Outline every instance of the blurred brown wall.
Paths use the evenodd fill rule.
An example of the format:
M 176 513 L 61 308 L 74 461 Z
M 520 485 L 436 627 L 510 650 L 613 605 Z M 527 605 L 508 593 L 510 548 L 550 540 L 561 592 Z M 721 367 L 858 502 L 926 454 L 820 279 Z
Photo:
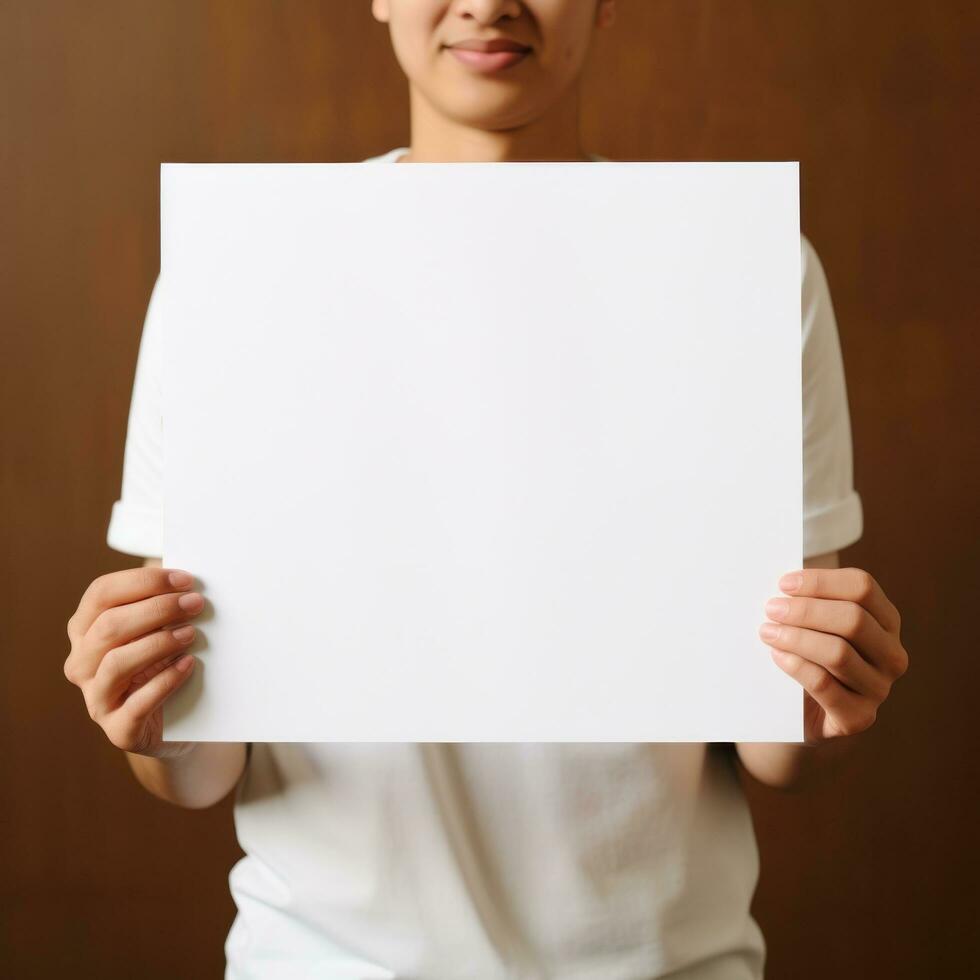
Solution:
M 104 544 L 109 508 L 118 494 L 128 403 L 143 314 L 158 267 L 158 170 L 160 161 L 355 161 L 408 142 L 407 94 L 383 27 L 371 19 L 368 0 L 1 0 L 0 13 L 0 260 L 3 588 L 0 960 L 6 976 L 220 977 L 224 937 L 233 915 L 225 877 L 237 854 L 228 802 L 211 811 L 186 812 L 157 801 L 139 787 L 62 675 L 68 617 L 94 576 L 132 563 Z M 805 229 L 824 260 L 840 321 L 853 419 L 857 484 L 865 505 L 865 534 L 842 558 L 875 574 L 902 611 L 912 666 L 835 786 L 796 797 L 751 791 L 763 860 L 755 908 L 768 938 L 770 978 L 962 977 L 975 959 L 977 778 L 971 709 L 980 676 L 968 611 L 975 593 L 977 450 L 975 438 L 977 204 L 976 120 L 978 17 L 974 3 L 795 0 L 626 0 L 613 31 L 599 40 L 583 99 L 586 145 L 613 159 L 800 159 Z

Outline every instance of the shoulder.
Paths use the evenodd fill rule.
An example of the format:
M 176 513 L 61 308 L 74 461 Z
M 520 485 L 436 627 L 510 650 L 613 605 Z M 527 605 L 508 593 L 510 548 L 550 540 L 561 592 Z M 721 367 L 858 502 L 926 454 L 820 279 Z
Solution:
M 833 306 L 826 272 L 818 253 L 809 238 L 801 233 L 801 264 L 803 323 L 805 332 L 817 325 L 819 321 L 833 320 Z
M 808 298 L 812 300 L 819 299 L 822 292 L 829 292 L 824 268 L 820 258 L 811 241 L 805 234 L 801 234 L 801 269 L 804 300 Z
M 837 323 L 827 277 L 821 260 L 812 243 L 805 235 L 801 235 L 801 308 L 804 351 L 822 351 L 826 354 L 834 354 L 838 344 Z
M 395 147 L 390 150 L 380 154 L 366 158 L 359 162 L 366 163 L 385 163 L 394 162 L 399 156 L 408 151 L 408 147 Z
M 155 395 L 161 386 L 163 329 L 162 318 L 163 291 L 161 275 L 158 275 L 152 288 L 145 312 L 135 371 L 134 395 L 144 399 L 148 394 L 147 387 L 152 386 Z

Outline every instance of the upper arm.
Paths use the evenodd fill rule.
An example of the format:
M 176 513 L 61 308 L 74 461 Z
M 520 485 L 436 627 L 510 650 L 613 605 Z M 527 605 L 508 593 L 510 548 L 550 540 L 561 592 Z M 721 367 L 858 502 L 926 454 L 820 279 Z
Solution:
M 803 565 L 804 568 L 840 568 L 839 552 L 837 550 L 818 555 L 804 558 Z
M 112 506 L 106 537 L 109 547 L 122 553 L 146 557 L 162 556 L 163 522 L 163 439 L 162 392 L 160 278 L 154 284 L 146 311 L 135 368 L 126 434 L 120 497 Z
M 815 250 L 805 236 L 801 238 L 802 260 L 802 329 L 804 517 L 804 560 L 822 562 L 859 538 L 863 529 L 862 503 L 853 485 L 853 463 L 850 417 L 838 329 L 825 273 Z M 158 293 L 160 280 L 156 279 L 145 316 L 135 374 L 127 430 L 121 495 L 114 505 L 106 538 L 112 549 L 146 557 L 144 564 L 160 565 L 162 549 L 162 412 L 161 353 Z
M 836 319 L 824 270 L 812 245 L 804 236 L 802 242 L 802 345 L 804 556 L 816 558 L 841 549 L 855 542 L 862 535 L 863 519 L 861 500 L 854 487 L 851 427 L 843 360 Z

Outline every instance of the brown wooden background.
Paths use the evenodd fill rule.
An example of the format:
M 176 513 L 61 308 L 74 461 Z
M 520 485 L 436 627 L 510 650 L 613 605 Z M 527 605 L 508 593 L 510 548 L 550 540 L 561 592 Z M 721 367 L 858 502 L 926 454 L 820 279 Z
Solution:
M 228 807 L 189 813 L 159 802 L 140 789 L 62 675 L 68 617 L 92 577 L 132 563 L 104 545 L 109 509 L 118 492 L 132 374 L 147 299 L 158 268 L 158 168 L 161 161 L 355 161 L 409 142 L 405 84 L 367 0 L 0 0 L 0 317 L 2 321 L 2 711 L 0 959 L 8 976 L 220 977 L 223 943 L 233 912 L 225 875 L 238 854 Z M 976 959 L 977 779 L 973 707 L 980 675 L 971 613 L 977 585 L 976 298 L 978 180 L 974 137 L 980 39 L 976 4 L 893 0 L 629 0 L 595 52 L 583 101 L 587 147 L 615 159 L 800 159 L 804 184 L 804 226 L 825 262 L 839 317 L 852 406 L 858 487 L 866 508 L 866 534 L 842 559 L 873 571 L 902 610 L 912 663 L 850 768 L 832 787 L 796 797 L 752 792 L 764 865 L 755 908 L 769 940 L 769 977 L 911 978 L 964 976 Z

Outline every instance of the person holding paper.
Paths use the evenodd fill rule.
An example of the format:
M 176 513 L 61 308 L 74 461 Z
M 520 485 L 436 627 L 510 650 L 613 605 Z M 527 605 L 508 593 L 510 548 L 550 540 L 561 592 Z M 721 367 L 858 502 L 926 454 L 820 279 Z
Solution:
M 111 548 L 145 558 L 144 567 L 102 575 L 87 588 L 67 625 L 71 646 L 64 675 L 82 691 L 87 709 L 150 792 L 180 806 L 206 808 L 235 790 L 235 827 L 245 855 L 231 871 L 230 886 L 239 911 L 226 943 L 228 980 L 295 977 L 515 978 L 757 980 L 763 976 L 765 941 L 749 910 L 759 871 L 755 837 L 738 774 L 784 789 L 826 770 L 870 724 L 908 663 L 897 609 L 867 571 L 839 567 L 838 552 L 862 534 L 861 502 L 852 484 L 851 438 L 843 366 L 828 285 L 815 250 L 802 239 L 804 414 L 805 568 L 788 570 L 778 597 L 760 613 L 760 636 L 771 648 L 774 665 L 796 679 L 805 692 L 806 743 L 570 743 L 268 744 L 162 742 L 162 704 L 193 672 L 193 621 L 205 605 L 189 570 L 161 568 L 160 328 L 152 299 L 147 310 L 131 403 L 121 497 L 113 507 L 107 538 Z M 580 145 L 578 82 L 596 32 L 613 24 L 616 0 L 372 0 L 372 13 L 389 28 L 396 57 L 408 77 L 411 96 L 411 143 L 363 161 L 373 165 L 434 161 L 603 160 Z

